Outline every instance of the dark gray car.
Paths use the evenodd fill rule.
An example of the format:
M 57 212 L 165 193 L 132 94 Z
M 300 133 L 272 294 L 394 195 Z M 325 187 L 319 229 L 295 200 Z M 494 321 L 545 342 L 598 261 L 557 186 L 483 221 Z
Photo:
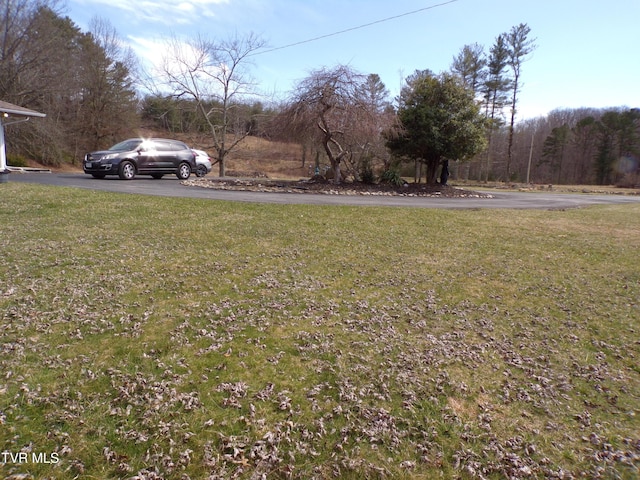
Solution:
M 196 169 L 195 153 L 185 143 L 176 140 L 156 138 L 147 139 L 139 138 L 132 138 L 119 143 L 104 151 L 99 151 L 88 153 L 83 160 L 83 168 L 84 172 L 96 178 L 103 178 L 108 175 L 118 175 L 120 179 L 131 180 L 137 175 L 150 175 L 154 178 L 159 179 L 166 174 L 174 174 L 180 179 L 187 179 Z

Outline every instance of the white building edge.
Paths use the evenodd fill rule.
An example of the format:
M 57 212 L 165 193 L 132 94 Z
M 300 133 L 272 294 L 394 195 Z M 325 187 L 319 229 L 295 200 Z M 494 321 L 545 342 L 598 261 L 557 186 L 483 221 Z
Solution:
M 0 183 L 5 182 L 9 171 L 7 167 L 6 154 L 4 127 L 10 125 L 27 121 L 32 117 L 45 117 L 47 114 L 42 113 L 22 107 L 0 100 Z

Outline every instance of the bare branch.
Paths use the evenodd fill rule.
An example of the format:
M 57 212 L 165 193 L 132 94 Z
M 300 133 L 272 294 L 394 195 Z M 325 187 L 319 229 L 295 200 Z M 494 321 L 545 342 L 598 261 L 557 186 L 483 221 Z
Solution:
M 169 41 L 166 55 L 162 64 L 162 75 L 175 96 L 188 96 L 196 102 L 197 108 L 209 126 L 217 155 L 221 177 L 225 175 L 225 157 L 250 133 L 245 129 L 241 130 L 234 128 L 238 123 L 236 106 L 244 97 L 255 94 L 256 83 L 249 74 L 250 62 L 248 58 L 252 53 L 264 46 L 264 42 L 254 34 L 236 36 L 220 42 L 200 36 L 194 39 L 183 42 L 173 39 Z M 234 138 L 229 141 L 232 133 Z

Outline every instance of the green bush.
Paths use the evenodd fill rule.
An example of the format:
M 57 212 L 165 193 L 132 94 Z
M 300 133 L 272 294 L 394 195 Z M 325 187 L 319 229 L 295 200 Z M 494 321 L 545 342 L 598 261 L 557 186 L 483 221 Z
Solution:
M 27 167 L 28 165 L 26 158 L 20 155 L 13 154 L 9 154 L 8 156 L 7 154 L 7 163 L 9 166 L 18 167 Z
M 381 182 L 394 185 L 403 185 L 404 181 L 398 169 L 392 168 L 385 170 L 382 174 L 380 178 Z
M 362 182 L 368 184 L 374 184 L 376 179 L 371 160 L 367 158 L 362 162 L 360 170 L 360 177 Z

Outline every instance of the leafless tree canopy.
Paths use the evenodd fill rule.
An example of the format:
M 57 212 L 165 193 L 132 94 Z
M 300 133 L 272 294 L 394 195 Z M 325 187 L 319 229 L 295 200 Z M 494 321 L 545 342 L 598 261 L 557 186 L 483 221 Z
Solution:
M 287 125 L 289 129 L 299 141 L 308 141 L 320 146 L 331 166 L 335 182 L 340 183 L 343 177 L 343 165 L 348 173 L 358 178 L 374 158 L 386 160 L 381 133 L 391 125 L 392 117 L 389 104 L 386 99 L 388 92 L 377 75 L 365 76 L 344 65 L 339 65 L 331 69 L 326 68 L 314 71 L 299 83 L 293 94 L 291 102 L 281 115 L 280 122 Z
M 256 94 L 256 83 L 249 74 L 250 55 L 264 46 L 265 42 L 254 34 L 237 36 L 221 41 L 212 40 L 201 36 L 194 39 L 183 42 L 174 37 L 167 41 L 167 52 L 163 59 L 160 73 L 167 87 L 175 98 L 188 98 L 193 100 L 196 109 L 205 120 L 209 128 L 219 167 L 220 177 L 225 175 L 226 157 L 251 131 L 238 113 L 247 97 Z

